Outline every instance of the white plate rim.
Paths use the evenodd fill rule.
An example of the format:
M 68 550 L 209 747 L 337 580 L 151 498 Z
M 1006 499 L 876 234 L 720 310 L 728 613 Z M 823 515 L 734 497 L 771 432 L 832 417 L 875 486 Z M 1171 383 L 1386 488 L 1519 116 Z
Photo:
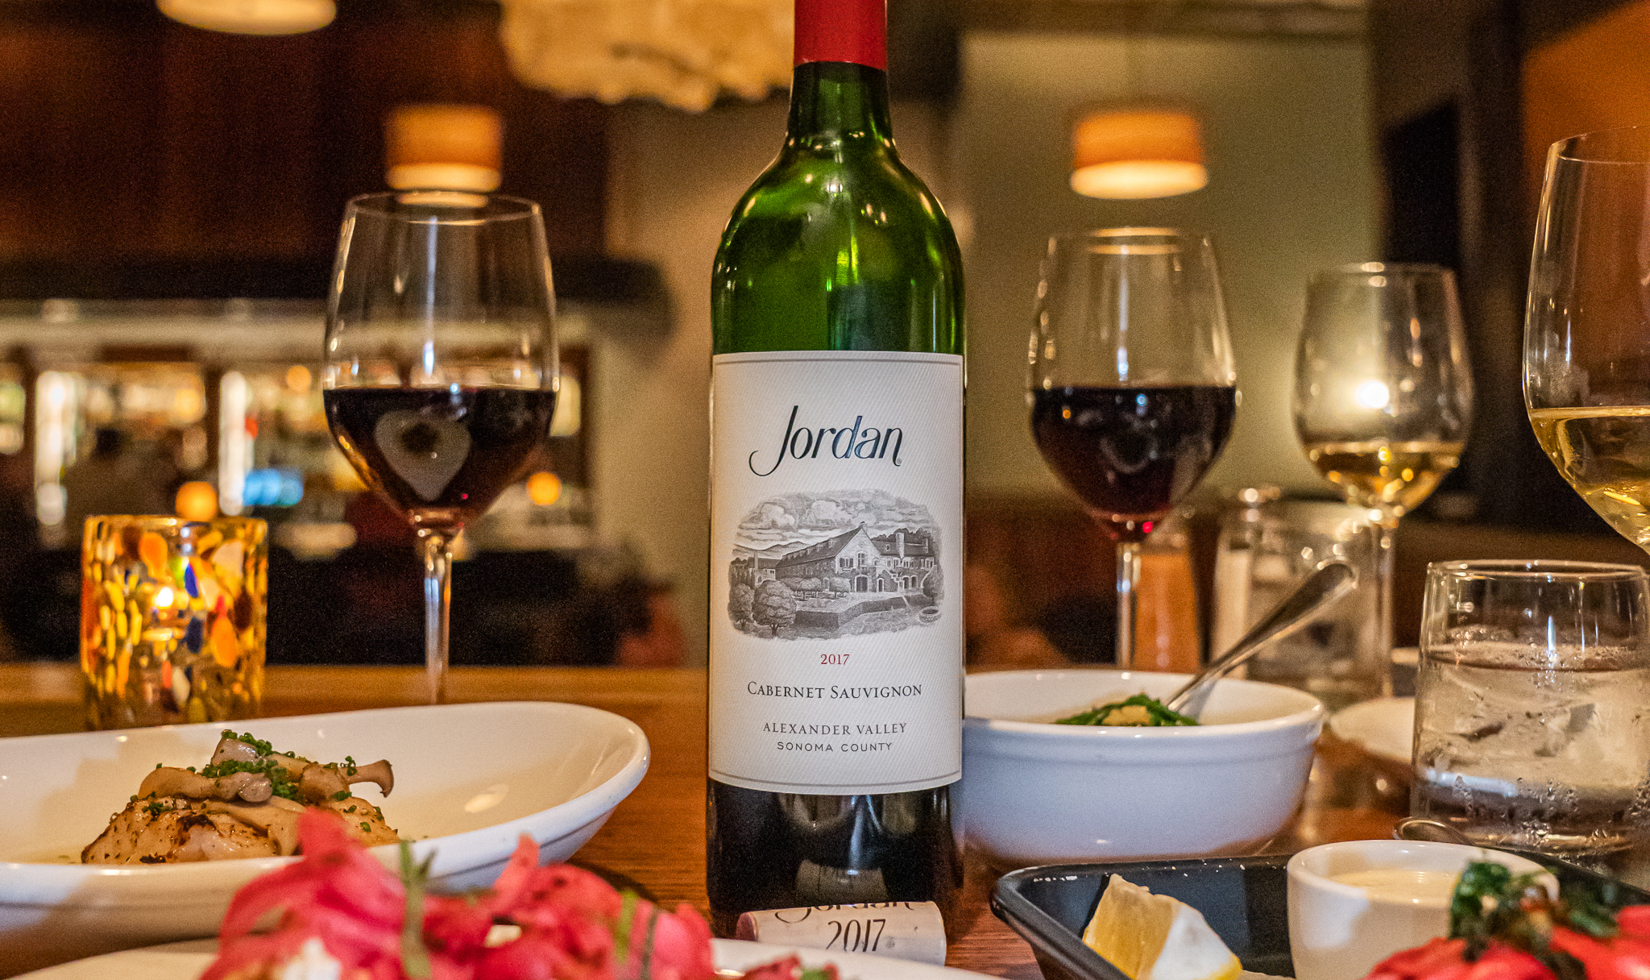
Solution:
M 1355 745 L 1374 756 L 1405 766 L 1411 765 L 1412 752 L 1407 749 L 1401 753 L 1387 751 L 1380 741 L 1371 737 L 1376 728 L 1391 728 L 1390 734 L 1403 733 L 1394 740 L 1412 744 L 1415 698 L 1407 696 L 1370 699 L 1350 705 L 1334 713 L 1328 721 L 1328 727 L 1335 736 Z
M 736 940 L 712 939 L 713 952 L 716 968 L 741 970 L 793 954 L 799 955 L 807 966 L 835 963 L 846 980 L 990 980 L 982 974 L 948 967 L 864 953 L 849 953 Z M 180 942 L 103 954 L 53 966 L 20 975 L 13 980 L 103 980 L 114 975 L 127 980 L 195 980 L 211 961 L 217 940 L 206 939 Z

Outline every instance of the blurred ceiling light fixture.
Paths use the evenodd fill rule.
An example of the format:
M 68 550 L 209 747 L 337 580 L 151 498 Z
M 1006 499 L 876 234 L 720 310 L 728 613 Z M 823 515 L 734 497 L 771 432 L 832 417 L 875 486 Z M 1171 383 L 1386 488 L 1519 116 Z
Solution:
M 1177 109 L 1155 108 L 1125 108 L 1093 111 L 1079 119 L 1073 131 L 1073 169 L 1069 183 L 1074 191 L 1085 196 L 1112 199 L 1138 199 L 1174 196 L 1203 188 L 1209 181 L 1204 163 L 1200 121 L 1192 113 Z
M 788 86 L 792 76 L 793 0 L 502 0 L 501 38 L 515 76 L 525 84 L 569 97 L 592 97 L 610 105 L 631 98 L 654 98 L 671 107 L 697 112 L 707 109 L 725 92 L 756 102 L 775 89 Z
M 499 112 L 485 105 L 437 103 L 403 104 L 392 109 L 386 120 L 386 183 L 395 190 L 449 190 L 489 192 L 497 189 L 501 180 L 502 124 Z
M 219 32 L 264 35 L 290 35 L 317 30 L 330 24 L 336 15 L 335 0 L 157 0 L 157 8 L 169 18 L 190 26 Z

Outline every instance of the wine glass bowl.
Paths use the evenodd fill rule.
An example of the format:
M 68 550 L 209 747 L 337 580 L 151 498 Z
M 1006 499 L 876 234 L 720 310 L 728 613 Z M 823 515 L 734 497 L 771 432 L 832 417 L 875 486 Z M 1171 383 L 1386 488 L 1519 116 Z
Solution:
M 1044 460 L 1118 546 L 1117 664 L 1131 667 L 1140 543 L 1198 483 L 1226 445 L 1236 408 L 1235 371 L 1214 252 L 1206 235 L 1169 229 L 1121 228 L 1053 236 L 1043 263 L 1029 353 L 1032 434 Z
M 557 392 L 553 291 L 542 220 L 536 203 L 511 198 L 446 192 L 408 192 L 359 196 L 346 209 L 329 299 L 322 385 L 327 421 L 335 441 L 366 484 L 413 525 L 425 564 L 426 656 L 433 701 L 444 698 L 452 541 L 467 522 L 477 517 L 530 466 L 548 432 Z
M 1536 439 L 1564 478 L 1615 531 L 1650 551 L 1650 361 L 1644 352 L 1650 339 L 1650 271 L 1644 244 L 1650 233 L 1650 127 L 1637 127 L 1587 134 L 1555 143 L 1549 152 L 1533 250 L 1524 342 L 1524 397 Z
M 1400 519 L 1424 501 L 1459 463 L 1473 416 L 1473 384 L 1455 278 L 1450 270 L 1431 264 L 1371 262 L 1342 266 L 1320 272 L 1308 284 L 1304 322 L 1297 349 L 1293 410 L 1295 429 L 1310 462 L 1355 505 L 1369 508 L 1378 533 L 1376 650 L 1391 651 L 1392 570 L 1393 538 Z
M 1472 389 L 1455 281 L 1450 270 L 1423 264 L 1364 263 L 1321 272 L 1308 287 L 1306 318 L 1298 354 L 1294 408 L 1296 429 L 1311 462 L 1354 503 L 1397 518 L 1424 502 L 1458 462 L 1472 414 Z

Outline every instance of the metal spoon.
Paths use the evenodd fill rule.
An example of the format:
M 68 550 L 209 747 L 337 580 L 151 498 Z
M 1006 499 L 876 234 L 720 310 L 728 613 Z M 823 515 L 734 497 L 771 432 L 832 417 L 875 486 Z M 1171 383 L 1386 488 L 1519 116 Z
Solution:
M 1394 831 L 1394 838 L 1399 840 L 1422 841 L 1463 844 L 1475 843 L 1458 829 L 1450 824 L 1430 818 L 1408 817 L 1398 822 Z
M 1350 591 L 1357 582 L 1357 571 L 1344 560 L 1332 559 L 1323 562 L 1291 593 L 1261 619 L 1228 651 L 1208 664 L 1188 682 L 1163 702 L 1165 707 L 1196 719 L 1200 716 L 1215 681 L 1247 661 L 1267 643 L 1291 633 L 1306 623 L 1316 611 Z
M 1546 873 L 1536 880 L 1552 898 L 1558 897 L 1560 890 L 1560 878 L 1572 878 L 1577 875 L 1595 879 L 1601 875 L 1613 877 L 1621 873 L 1604 863 L 1580 859 L 1565 860 L 1525 847 L 1511 846 L 1504 844 L 1487 844 L 1473 840 L 1454 826 L 1444 821 L 1420 817 L 1410 817 L 1399 821 L 1394 830 L 1393 836 L 1395 840 L 1460 844 L 1517 855 L 1542 865 Z M 1636 890 L 1633 886 L 1617 882 L 1630 892 Z

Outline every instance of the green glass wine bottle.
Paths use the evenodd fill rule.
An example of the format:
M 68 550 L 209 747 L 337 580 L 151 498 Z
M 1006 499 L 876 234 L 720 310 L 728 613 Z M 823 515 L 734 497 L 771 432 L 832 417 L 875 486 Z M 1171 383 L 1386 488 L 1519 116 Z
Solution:
M 744 911 L 823 904 L 934 900 L 946 915 L 962 878 L 949 789 L 960 775 L 962 686 L 963 291 L 959 248 L 943 209 L 897 155 L 889 123 L 884 0 L 796 0 L 796 63 L 784 149 L 737 204 L 723 237 L 713 270 L 711 589 L 707 886 L 716 930 L 726 936 Z

